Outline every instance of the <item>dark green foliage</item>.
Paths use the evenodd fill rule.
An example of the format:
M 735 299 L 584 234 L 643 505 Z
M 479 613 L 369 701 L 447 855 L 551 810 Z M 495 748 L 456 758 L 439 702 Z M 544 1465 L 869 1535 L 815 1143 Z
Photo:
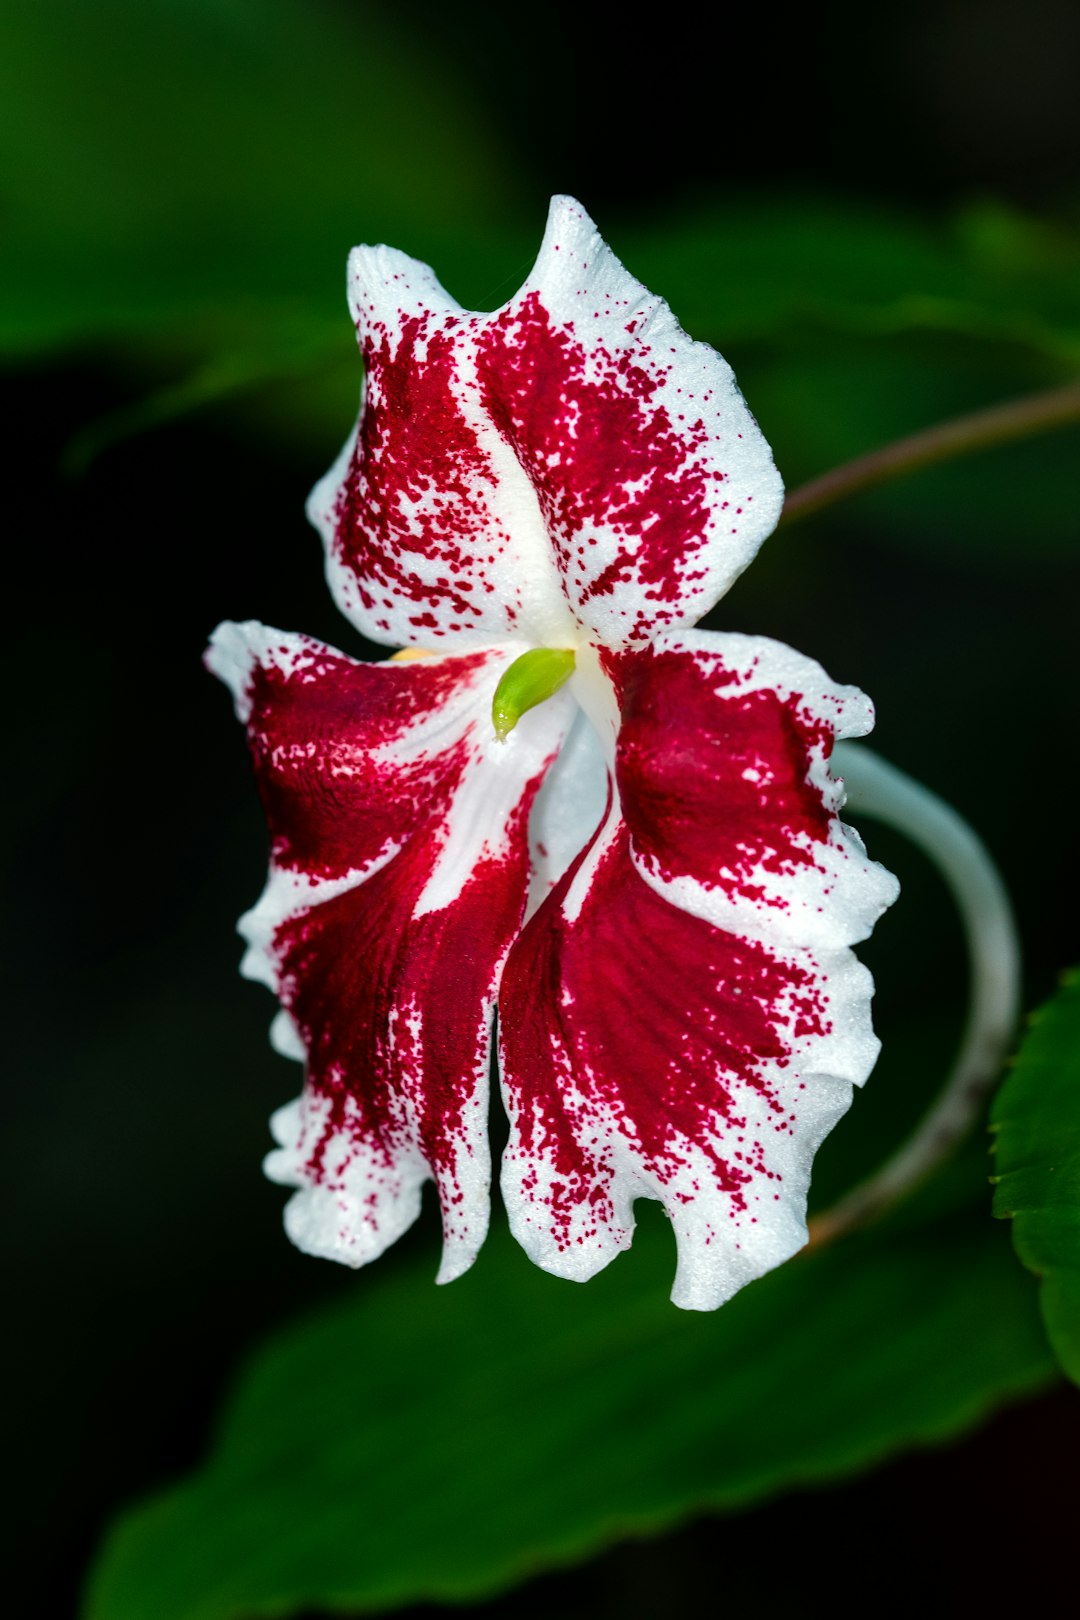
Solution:
M 1041 1279 L 1040 1300 L 1050 1340 L 1064 1370 L 1080 1384 L 1080 969 L 1066 976 L 1057 995 L 1032 1017 L 1031 1026 L 1012 1071 L 995 1104 L 992 1119 L 996 1172 L 994 1214 L 1011 1220 L 1015 1248 L 1022 1262 Z
M 680 1314 L 665 1299 L 674 1255 L 659 1216 L 643 1229 L 633 1252 L 585 1288 L 555 1281 L 532 1268 L 503 1234 L 495 1235 L 469 1278 L 438 1292 L 418 1270 L 366 1275 L 351 1284 L 349 1300 L 275 1336 L 242 1374 L 210 1460 L 196 1476 L 120 1520 L 93 1576 L 86 1620 L 240 1620 L 319 1609 L 358 1612 L 412 1601 L 490 1593 L 544 1567 L 576 1560 L 627 1532 L 654 1532 L 702 1509 L 746 1505 L 784 1486 L 842 1476 L 905 1446 L 943 1441 L 1006 1399 L 1044 1383 L 1052 1371 L 1031 1293 L 992 1225 L 976 1215 L 919 1233 L 882 1233 L 797 1259 L 712 1315 Z

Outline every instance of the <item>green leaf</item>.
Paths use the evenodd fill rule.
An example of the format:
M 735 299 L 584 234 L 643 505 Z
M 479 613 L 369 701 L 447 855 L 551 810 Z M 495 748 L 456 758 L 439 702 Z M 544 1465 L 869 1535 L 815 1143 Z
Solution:
M 710 207 L 670 219 L 661 229 L 626 231 L 615 245 L 633 271 L 669 300 L 688 330 L 725 348 L 787 331 L 816 328 L 889 339 L 917 332 L 1015 344 L 1070 369 L 1080 363 L 1080 236 L 1068 225 L 1029 218 L 997 204 L 961 212 L 947 225 L 934 225 L 917 214 L 834 199 L 799 199 L 748 202 L 720 199 Z
M 782 354 L 773 346 L 753 345 L 739 364 L 739 380 L 771 444 L 789 490 L 824 471 L 929 426 L 1059 385 L 1067 374 L 1048 369 L 1022 350 L 967 338 L 912 333 L 902 337 L 833 334 L 827 343 L 812 335 L 792 333 Z M 1078 428 L 1074 424 L 1013 444 L 1000 445 L 917 471 L 827 510 L 814 522 L 867 529 L 933 558 L 1011 566 L 1020 552 L 1026 563 L 1072 559 L 1076 552 L 1075 477 Z M 828 409 L 807 408 L 814 401 L 827 401 Z
M 541 1569 L 578 1560 L 622 1535 L 658 1531 L 697 1511 L 742 1506 L 798 1482 L 827 1480 L 868 1466 L 901 1446 L 943 1441 L 1001 1402 L 1042 1384 L 1053 1368 L 1032 1295 L 991 1222 L 965 1217 L 914 1234 L 878 1233 L 797 1260 L 753 1286 L 715 1315 L 680 1313 L 665 1298 L 673 1264 L 669 1229 L 659 1216 L 641 1227 L 633 1253 L 581 1289 L 535 1271 L 500 1231 L 466 1280 L 437 1291 L 417 1269 L 352 1280 L 341 1303 L 271 1339 L 242 1374 L 212 1455 L 199 1473 L 123 1517 L 109 1538 L 90 1582 L 86 1620 L 236 1620 L 322 1611 L 366 1611 L 424 1599 L 453 1600 L 489 1594 Z
M 1040 1301 L 1048 1335 L 1063 1369 L 1080 1384 L 1080 968 L 1066 976 L 1058 993 L 1035 1014 L 1012 1071 L 996 1101 L 992 1116 L 996 1162 L 994 1215 L 1012 1219 L 1013 1244 L 1022 1263 L 1041 1278 Z
M 1041 220 L 989 202 L 945 222 L 847 201 L 770 200 L 716 205 L 670 219 L 665 230 L 620 233 L 614 245 L 643 281 L 668 298 L 687 330 L 716 344 L 733 364 L 789 487 L 928 426 L 1058 385 L 1080 372 L 1080 238 L 1073 222 Z M 1077 432 L 1074 427 L 921 471 L 829 511 L 819 522 L 865 526 L 933 557 L 959 560 L 1055 562 L 1076 554 L 1075 471 Z
M 417 251 L 498 220 L 513 190 L 499 144 L 441 61 L 425 59 L 414 30 L 398 33 L 374 3 L 352 10 L 316 0 L 77 0 L 12 0 L 0 10 L 0 91 L 7 129 L 0 165 L 5 244 L 0 287 L 0 349 L 20 353 L 184 322 L 193 337 L 227 305 L 238 326 L 272 329 L 305 310 L 315 323 L 333 314 L 348 341 L 343 295 L 345 254 L 356 239 L 396 241 Z

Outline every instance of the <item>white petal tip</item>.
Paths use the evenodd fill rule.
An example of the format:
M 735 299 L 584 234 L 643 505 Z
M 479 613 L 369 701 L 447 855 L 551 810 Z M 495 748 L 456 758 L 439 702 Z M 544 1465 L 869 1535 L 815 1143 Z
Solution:
M 248 692 L 252 668 L 257 656 L 256 649 L 265 638 L 265 628 L 256 621 L 235 622 L 223 621 L 213 631 L 203 657 L 204 667 L 231 689 L 238 718 L 245 723 L 251 710 Z
M 631 1247 L 634 1229 L 632 1222 L 616 1230 L 593 1234 L 578 1241 L 573 1235 L 566 1242 L 557 1242 L 549 1232 L 537 1228 L 529 1218 L 511 1214 L 510 1223 L 512 1234 L 532 1262 L 549 1274 L 568 1281 L 584 1283 L 596 1276 L 620 1254 Z
M 420 1187 L 407 1187 L 393 1204 L 384 1204 L 377 1219 L 359 1214 L 355 1199 L 334 1189 L 320 1186 L 302 1188 L 287 1204 L 284 1213 L 284 1225 L 287 1236 L 301 1252 L 358 1269 L 378 1258 L 414 1223 L 420 1212 Z
M 444 1248 L 440 1265 L 435 1280 L 437 1285 L 446 1285 L 459 1279 L 471 1268 L 477 1257 L 478 1247 L 454 1244 L 451 1248 Z
M 282 1056 L 300 1062 L 306 1061 L 307 1055 L 305 1045 L 294 1020 L 288 1011 L 282 1007 L 275 1016 L 270 1027 L 269 1037 L 272 1048 Z
M 301 1118 L 301 1098 L 295 1098 L 275 1111 L 269 1122 L 271 1134 L 279 1147 L 294 1150 L 299 1142 L 302 1127 Z
M 681 1229 L 678 1217 L 674 1220 L 679 1256 L 671 1300 L 680 1309 L 701 1312 L 712 1312 L 726 1304 L 746 1286 L 783 1264 L 806 1245 L 808 1234 L 804 1218 L 790 1208 L 777 1210 L 774 1220 L 767 1225 L 743 1225 L 739 1231 L 726 1233 L 723 1242 L 698 1230 Z

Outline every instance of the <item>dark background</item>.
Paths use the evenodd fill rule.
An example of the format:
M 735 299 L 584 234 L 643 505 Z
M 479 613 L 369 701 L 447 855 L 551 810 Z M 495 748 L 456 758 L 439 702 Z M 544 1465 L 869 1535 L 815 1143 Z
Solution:
M 303 498 L 338 443 L 268 452 L 250 422 L 220 407 L 109 446 L 77 477 L 60 470 L 65 447 L 83 426 L 142 397 L 144 377 L 100 340 L 11 365 L 4 380 L 9 502 L 7 660 L 9 1046 L 14 1047 L 8 1230 L 13 1269 L 6 1346 L 14 1543 L 4 1589 L 12 1613 L 65 1614 L 99 1531 L 117 1506 L 195 1462 L 226 1378 L 262 1329 L 355 1281 L 294 1253 L 279 1233 L 281 1194 L 260 1179 L 268 1113 L 294 1090 L 294 1076 L 265 1046 L 270 998 L 237 979 L 233 920 L 261 888 L 266 845 L 242 743 L 223 694 L 199 669 L 201 645 L 220 617 L 258 617 L 356 649 L 325 595 L 318 546 L 302 515 Z M 855 195 L 936 214 L 960 199 L 992 194 L 1039 210 L 1073 200 L 1080 145 L 1080 10 L 1062 0 L 967 0 L 893 8 L 663 9 L 638 26 L 615 10 L 408 6 L 392 12 L 318 0 L 348 28 L 387 27 L 430 69 L 465 81 L 538 240 L 548 194 L 567 189 L 583 200 L 607 235 L 689 200 L 739 194 Z M 1030 1006 L 1075 952 L 1075 842 L 1068 773 L 1074 748 L 1075 549 L 979 566 L 954 543 L 947 518 L 906 551 L 860 507 L 778 534 L 713 622 L 785 638 L 876 698 L 881 751 L 951 799 L 986 835 L 1014 890 L 1025 943 Z M 1070 1590 L 1080 1401 L 1064 1389 L 1004 1415 L 951 1450 L 900 1459 L 869 1478 L 608 1552 L 594 1567 L 545 1578 L 490 1605 L 491 1614 L 656 1614 L 754 1601 L 758 1613 L 841 1613 L 887 1593 L 893 1604 L 999 1605 L 1006 1591 L 988 1552 L 1003 1541 L 1039 1551 L 1022 1564 L 1022 1597 L 1036 1611 Z M 905 902 L 872 947 L 883 1032 L 913 1019 L 936 1038 L 924 1087 L 944 1068 L 964 965 L 937 879 L 898 843 L 872 832 L 874 850 L 905 878 Z M 431 1211 L 406 1243 L 435 1252 Z M 295 139 L 320 110 L 298 105 Z

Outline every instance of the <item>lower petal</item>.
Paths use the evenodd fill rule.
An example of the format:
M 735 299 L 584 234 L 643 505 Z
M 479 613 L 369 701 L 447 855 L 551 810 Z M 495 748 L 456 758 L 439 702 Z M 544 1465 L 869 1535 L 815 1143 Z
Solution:
M 307 1061 L 303 1096 L 274 1118 L 279 1147 L 266 1162 L 270 1178 L 298 1189 L 285 1214 L 288 1233 L 303 1250 L 358 1266 L 376 1257 L 417 1218 L 424 1181 L 437 1183 L 444 1228 L 443 1281 L 469 1266 L 487 1230 L 490 1169 L 487 1127 L 488 1078 L 493 1007 L 502 963 L 523 914 L 529 875 L 527 828 L 532 799 L 566 726 L 566 705 L 555 701 L 524 718 L 506 743 L 496 741 L 491 721 L 491 695 L 517 647 L 405 663 L 364 665 L 304 639 L 245 625 L 221 627 L 213 643 L 210 666 L 232 685 L 249 737 L 274 847 L 263 898 L 240 924 L 248 945 L 242 971 L 272 988 L 283 1004 L 271 1031 L 277 1049 Z
M 500 995 L 501 1067 L 511 1135 L 503 1163 L 502 1188 L 514 1234 L 542 1268 L 577 1281 L 590 1277 L 631 1243 L 636 1198 L 658 1199 L 672 1221 L 679 1250 L 673 1301 L 691 1309 L 712 1309 L 799 1249 L 806 1240 L 805 1209 L 813 1155 L 873 1066 L 878 1048 L 870 1023 L 871 976 L 846 948 L 801 947 L 735 934 L 673 904 L 643 877 L 633 857 L 628 829 L 615 803 L 599 835 L 528 924 L 509 955 Z
M 358 1267 L 379 1256 L 419 1214 L 422 1185 L 434 1178 L 442 1208 L 444 1247 L 440 1280 L 450 1280 L 471 1265 L 487 1231 L 490 1166 L 487 1130 L 490 1035 L 497 975 L 520 914 L 527 873 L 520 847 L 508 860 L 481 860 L 452 904 L 424 912 L 419 901 L 432 867 L 428 830 L 374 876 L 279 923 L 272 938 L 278 991 L 307 1049 L 307 1076 L 302 1098 L 275 1118 L 280 1149 L 266 1161 L 270 1178 L 299 1189 L 286 1210 L 286 1230 L 301 1249 Z M 523 847 L 523 825 L 514 840 Z

